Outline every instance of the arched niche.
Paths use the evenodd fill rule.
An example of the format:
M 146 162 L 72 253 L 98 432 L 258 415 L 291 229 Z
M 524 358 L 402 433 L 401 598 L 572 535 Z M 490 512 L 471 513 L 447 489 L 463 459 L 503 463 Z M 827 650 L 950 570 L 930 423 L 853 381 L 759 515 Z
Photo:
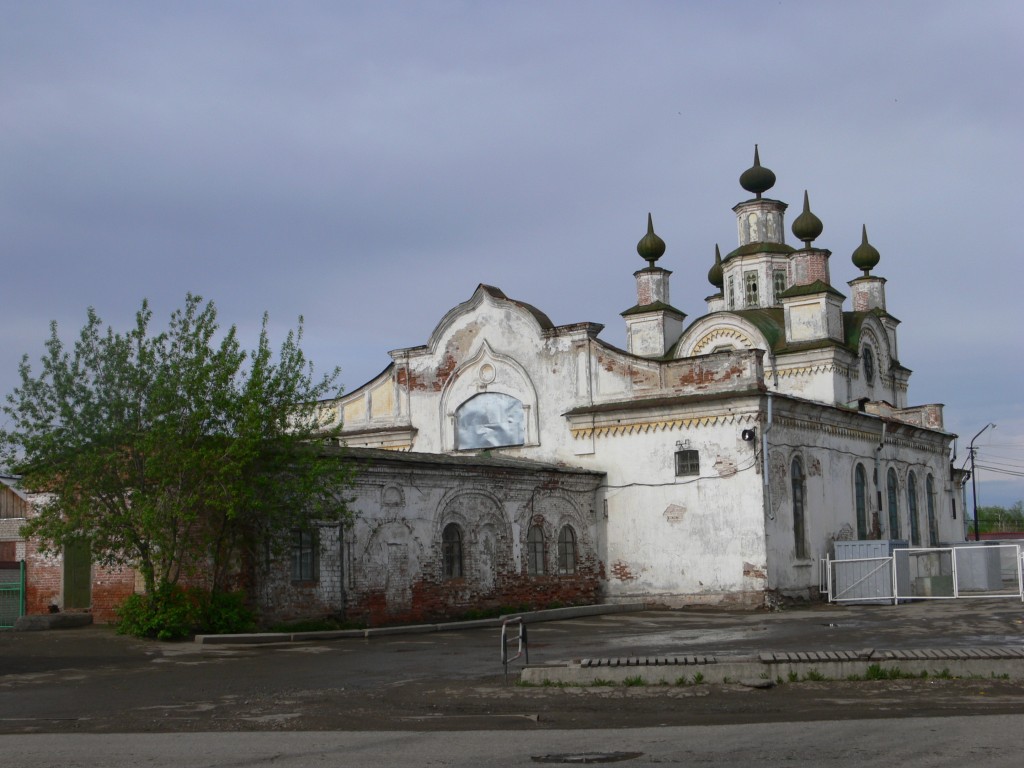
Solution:
M 495 353 L 485 341 L 477 354 L 466 361 L 453 373 L 442 392 L 440 414 L 444 451 L 469 450 L 538 444 L 539 427 L 536 389 L 524 368 L 511 357 Z

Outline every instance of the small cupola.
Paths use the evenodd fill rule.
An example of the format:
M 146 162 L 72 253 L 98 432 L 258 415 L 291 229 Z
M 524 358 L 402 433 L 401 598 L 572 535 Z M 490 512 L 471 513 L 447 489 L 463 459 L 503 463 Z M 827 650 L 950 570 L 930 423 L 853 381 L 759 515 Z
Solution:
M 804 243 L 804 247 L 794 252 L 790 257 L 791 269 L 791 283 L 793 287 L 811 285 L 819 282 L 830 287 L 829 261 L 830 251 L 814 247 L 813 242 L 823 233 L 823 223 L 810 209 L 808 193 L 805 189 L 802 212 L 792 224 L 792 231 L 795 237 Z
M 803 204 L 803 210 L 793 223 L 792 227 L 792 231 L 795 237 L 804 243 L 805 249 L 810 249 L 814 240 L 822 234 L 823 230 L 823 224 L 819 218 L 810 210 L 808 193 L 805 189 Z
M 772 188 L 776 182 L 776 175 L 769 169 L 764 167 L 760 164 L 758 144 L 755 144 L 754 161 L 753 166 L 742 173 L 739 180 L 741 187 L 755 195 L 756 199 L 761 199 L 763 193 Z
M 847 283 L 852 290 L 852 303 L 854 311 L 886 310 L 886 303 L 884 286 L 886 282 L 885 278 L 871 275 L 871 271 L 880 261 L 879 251 L 869 243 L 865 225 L 862 225 L 862 238 L 861 243 L 854 251 L 851 258 L 854 265 L 865 274 Z
M 737 223 L 740 247 L 751 249 L 762 243 L 782 244 L 784 240 L 784 226 L 783 217 L 787 206 L 782 202 L 763 197 L 764 193 L 771 189 L 775 184 L 776 176 L 771 170 L 761 165 L 757 145 L 755 145 L 754 164 L 740 175 L 739 181 L 742 188 L 755 196 L 736 205 L 733 209 L 737 216 Z
M 718 293 L 722 293 L 724 282 L 724 278 L 722 261 L 719 247 L 716 243 L 715 250 L 715 258 L 714 263 L 708 274 L 708 279 L 712 286 L 716 288 Z
M 655 265 L 666 251 L 666 243 L 654 231 L 652 216 L 649 212 L 646 233 L 636 245 L 637 253 L 647 262 L 648 266 L 635 272 L 637 299 L 637 305 L 622 313 L 627 325 L 627 350 L 633 354 L 646 357 L 662 357 L 681 335 L 685 314 L 670 305 L 669 280 L 671 272 Z
M 805 189 L 802 212 L 792 224 L 792 231 L 795 237 L 803 242 L 804 247 L 790 254 L 790 287 L 779 294 L 785 316 L 786 340 L 790 343 L 802 343 L 824 341 L 841 342 L 844 337 L 842 306 L 845 297 L 831 286 L 829 270 L 830 250 L 814 247 L 814 242 L 823 232 L 823 222 L 811 211 L 808 193 Z
M 646 234 L 641 238 L 637 245 L 637 251 L 640 256 L 648 262 L 648 269 L 655 269 L 655 263 L 659 260 L 666 250 L 666 245 L 663 239 L 654 232 L 652 214 L 648 213 L 648 226 Z
M 862 225 L 862 239 L 861 243 L 854 251 L 852 255 L 852 261 L 855 266 L 863 271 L 865 277 L 869 276 L 871 270 L 880 262 L 880 255 L 877 249 L 869 243 L 866 231 L 866 225 Z

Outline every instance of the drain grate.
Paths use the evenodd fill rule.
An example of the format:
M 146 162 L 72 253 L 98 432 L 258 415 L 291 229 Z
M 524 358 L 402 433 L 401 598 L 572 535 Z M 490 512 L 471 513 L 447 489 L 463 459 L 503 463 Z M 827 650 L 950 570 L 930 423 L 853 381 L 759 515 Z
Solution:
M 620 762 L 640 757 L 645 753 L 639 752 L 586 752 L 584 753 L 569 753 L 540 755 L 531 757 L 533 762 L 549 764 L 587 764 Z
M 718 660 L 713 656 L 682 656 L 678 657 L 628 657 L 622 658 L 582 659 L 578 662 L 580 666 L 585 668 L 604 667 L 632 667 L 655 666 L 680 666 L 715 664 Z

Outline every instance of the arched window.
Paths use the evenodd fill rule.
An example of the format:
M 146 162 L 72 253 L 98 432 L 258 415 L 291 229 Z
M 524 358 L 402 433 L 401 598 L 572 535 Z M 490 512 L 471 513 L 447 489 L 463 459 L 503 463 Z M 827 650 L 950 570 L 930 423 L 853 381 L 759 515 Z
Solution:
M 857 533 L 858 539 L 863 540 L 868 538 L 867 503 L 867 484 L 866 471 L 863 465 L 858 463 L 855 469 L 855 496 L 856 518 Z
M 575 533 L 571 527 L 567 525 L 560 530 L 558 544 L 558 559 L 557 566 L 559 574 L 574 574 L 576 571 L 576 537 Z
M 874 386 L 875 370 L 875 361 L 874 354 L 870 346 L 865 345 L 862 352 L 862 359 L 865 381 L 868 386 Z
M 527 538 L 528 572 L 531 575 L 543 575 L 545 572 L 545 559 L 544 555 L 545 547 L 544 534 L 542 528 L 538 525 L 532 525 L 529 530 Z
M 916 482 L 916 476 L 914 472 L 910 472 L 908 479 L 907 498 L 908 496 L 908 511 L 910 527 L 911 543 L 912 546 L 920 546 L 920 531 L 918 515 L 918 498 Z
M 900 526 L 898 504 L 898 485 L 896 473 L 894 469 L 890 468 L 887 474 L 887 490 L 889 533 L 889 538 L 894 540 L 900 538 Z
M 936 547 L 939 545 L 939 537 L 935 506 L 935 498 L 934 479 L 932 475 L 928 474 L 926 480 L 926 496 L 927 514 L 929 538 L 929 546 Z
M 798 457 L 793 459 L 791 467 L 791 475 L 793 506 L 793 523 L 795 547 L 795 558 L 802 559 L 807 557 L 805 538 L 805 479 L 801 461 Z
M 463 577 L 463 565 L 462 532 L 458 525 L 450 522 L 444 529 L 442 535 L 443 578 L 448 579 L 457 579 Z

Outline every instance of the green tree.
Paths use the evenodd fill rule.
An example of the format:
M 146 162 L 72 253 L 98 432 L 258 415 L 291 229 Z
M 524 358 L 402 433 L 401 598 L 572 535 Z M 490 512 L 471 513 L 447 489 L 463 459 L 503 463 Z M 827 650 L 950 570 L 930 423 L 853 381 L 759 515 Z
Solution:
M 182 580 L 217 593 L 239 585 L 235 579 L 266 559 L 266 546 L 279 553 L 290 543 L 289 530 L 307 527 L 315 521 L 334 522 L 348 518 L 343 495 L 352 477 L 347 463 L 318 449 L 318 444 L 336 433 L 317 401 L 336 394 L 337 369 L 317 379 L 301 349 L 302 318 L 275 355 L 270 345 L 265 314 L 257 347 L 248 354 L 241 348 L 234 325 L 221 335 L 214 304 L 188 294 L 184 307 L 172 313 L 167 331 L 151 333 L 152 311 L 144 301 L 128 333 L 106 329 L 93 309 L 72 348 L 65 347 L 53 322 L 38 376 L 24 357 L 20 366 L 21 384 L 6 399 L 7 426 L 0 434 L 0 459 L 21 478 L 25 489 L 45 495 L 37 515 L 26 524 L 22 535 L 38 537 L 46 551 L 60 551 L 68 541 L 86 539 L 98 563 L 136 567 L 150 596 Z
M 986 533 L 1024 531 L 1024 501 L 1019 500 L 1008 508 L 998 505 L 984 506 L 978 507 L 978 515 L 979 531 Z

